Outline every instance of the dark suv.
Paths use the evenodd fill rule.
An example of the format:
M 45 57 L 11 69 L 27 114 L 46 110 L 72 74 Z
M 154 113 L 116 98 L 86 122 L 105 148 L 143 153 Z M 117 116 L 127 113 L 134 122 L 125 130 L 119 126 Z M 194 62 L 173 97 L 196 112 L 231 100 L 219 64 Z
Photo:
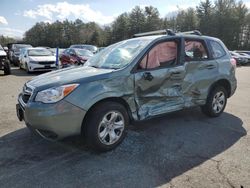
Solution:
M 217 117 L 223 112 L 228 98 L 234 94 L 236 87 L 235 69 L 236 65 L 225 46 L 219 39 L 201 35 L 199 32 L 175 33 L 164 30 L 167 35 L 146 36 L 158 33 L 163 31 L 145 33 L 136 35 L 137 38 L 125 40 L 107 47 L 88 60 L 82 67 L 72 68 L 56 71 L 38 76 L 25 84 L 22 93 L 18 96 L 17 113 L 20 120 L 24 119 L 27 126 L 45 138 L 58 139 L 68 136 L 83 133 L 89 145 L 98 150 L 106 151 L 114 148 L 122 141 L 125 136 L 127 126 L 131 120 L 143 120 L 167 113 L 195 106 L 201 106 L 202 112 L 211 117 Z
M 0 45 L 0 70 L 3 70 L 5 75 L 9 75 L 11 72 L 10 64 L 7 58 L 7 56 L 6 52 L 5 52 L 3 47 Z
M 8 58 L 11 63 L 16 66 L 19 66 L 19 60 L 20 50 L 23 48 L 28 48 L 32 47 L 32 46 L 28 44 L 14 43 L 9 43 L 8 46 Z

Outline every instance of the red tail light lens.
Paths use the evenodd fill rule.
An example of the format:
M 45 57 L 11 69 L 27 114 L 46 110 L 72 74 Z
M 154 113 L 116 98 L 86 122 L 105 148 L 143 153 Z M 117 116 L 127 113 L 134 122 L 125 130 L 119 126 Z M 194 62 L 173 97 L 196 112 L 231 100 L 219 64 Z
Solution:
M 230 61 L 232 65 L 236 68 L 237 63 L 235 59 L 233 58 L 231 58 Z

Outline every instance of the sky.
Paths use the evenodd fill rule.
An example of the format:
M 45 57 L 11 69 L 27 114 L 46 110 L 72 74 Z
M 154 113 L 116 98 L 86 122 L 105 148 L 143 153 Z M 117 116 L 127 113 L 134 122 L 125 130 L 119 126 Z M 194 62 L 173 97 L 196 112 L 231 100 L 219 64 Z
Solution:
M 130 0 L 121 1 L 117 0 L 45 0 L 0 0 L 0 35 L 8 36 L 18 38 L 22 38 L 25 32 L 33 26 L 37 22 L 41 21 L 51 23 L 57 20 L 61 21 L 66 19 L 70 20 L 74 20 L 78 18 L 85 22 L 94 21 L 101 25 L 110 24 L 118 16 L 122 13 L 131 11 L 135 6 L 145 7 L 151 5 L 157 8 L 159 12 L 161 17 L 164 17 L 170 13 L 175 11 L 179 9 L 185 9 L 189 7 L 196 7 L 200 2 L 200 0 Z M 243 0 L 243 1 L 250 9 L 250 0 Z

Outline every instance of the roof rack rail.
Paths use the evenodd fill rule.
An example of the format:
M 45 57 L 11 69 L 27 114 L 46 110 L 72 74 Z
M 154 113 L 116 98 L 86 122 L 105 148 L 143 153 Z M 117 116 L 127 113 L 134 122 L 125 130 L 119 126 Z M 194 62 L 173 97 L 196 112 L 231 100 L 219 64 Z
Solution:
M 148 36 L 153 35 L 165 34 L 170 35 L 172 36 L 176 34 L 170 29 L 165 29 L 167 30 L 160 30 L 147 32 L 135 34 L 133 35 L 134 39 L 136 37 Z
M 192 31 L 188 31 L 176 33 L 177 34 L 186 34 L 189 35 L 187 34 L 193 35 L 197 35 L 201 36 L 202 35 L 200 31 L 198 30 L 194 30 Z

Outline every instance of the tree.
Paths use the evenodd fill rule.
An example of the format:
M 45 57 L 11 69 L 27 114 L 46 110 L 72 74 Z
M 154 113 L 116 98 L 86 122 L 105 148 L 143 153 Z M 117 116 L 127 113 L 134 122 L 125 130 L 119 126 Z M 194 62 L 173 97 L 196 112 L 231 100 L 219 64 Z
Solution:
M 241 1 L 236 2 L 236 0 L 216 0 L 213 4 L 211 0 L 204 0 L 197 5 L 196 9 L 190 8 L 183 10 L 179 9 L 178 12 L 170 17 L 160 18 L 157 8 L 151 6 L 147 6 L 143 8 L 136 6 L 129 12 L 125 12 L 120 15 L 109 25 L 101 26 L 94 22 L 85 23 L 79 19 L 72 21 L 67 20 L 63 21 L 57 21 L 51 24 L 42 22 L 37 23 L 25 33 L 24 41 L 31 44 L 34 46 L 69 47 L 69 45 L 79 43 L 94 44 L 98 46 L 106 46 L 113 43 L 130 38 L 136 33 L 151 31 L 161 29 L 165 29 L 169 28 L 175 31 L 185 31 L 198 29 L 204 34 L 220 38 L 230 49 L 250 49 L 250 13 L 245 4 Z M 4 41 L 3 37 L 0 37 L 0 41 Z
M 128 37 L 129 39 L 128 27 L 129 29 L 129 18 L 127 13 L 124 13 L 117 17 L 117 19 L 113 22 L 112 26 L 113 30 L 112 28 L 112 42 L 115 42 L 127 39 Z
M 198 21 L 197 16 L 194 9 L 193 8 L 189 8 L 186 10 L 179 10 L 179 11 L 176 18 L 176 28 L 174 28 L 178 31 L 188 31 L 197 29 Z
M 8 43 L 12 43 L 17 41 L 13 38 L 9 37 L 8 37 L 1 35 L 0 38 L 0 44 L 3 46 L 7 46 Z
M 145 26 L 146 19 L 144 14 L 143 9 L 142 9 L 138 6 L 136 6 L 136 7 L 132 9 L 131 13 L 129 15 L 129 26 L 128 24 L 129 30 L 129 36 L 133 36 L 134 34 L 143 32 L 146 29 Z
M 213 24 L 213 13 L 214 15 L 213 8 L 214 8 L 210 0 L 206 0 L 205 2 L 200 2 L 199 6 L 196 7 L 196 9 L 198 20 L 198 27 L 202 33 L 208 35 L 208 34 L 213 35 L 214 35 L 214 28 L 212 24 Z
M 159 16 L 159 12 L 158 12 L 157 8 L 151 7 L 153 6 L 146 6 L 144 12 L 146 19 L 145 27 L 145 31 L 151 31 L 161 29 L 162 24 L 161 20 L 162 21 Z

